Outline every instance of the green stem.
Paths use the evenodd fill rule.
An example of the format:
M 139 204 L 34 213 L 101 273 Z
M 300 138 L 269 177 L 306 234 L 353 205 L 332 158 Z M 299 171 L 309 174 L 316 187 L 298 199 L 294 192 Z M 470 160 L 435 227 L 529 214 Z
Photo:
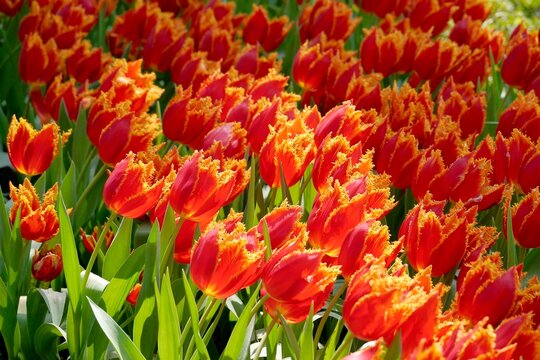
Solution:
M 82 286 L 83 292 L 86 287 L 86 284 L 98 254 L 105 240 L 106 236 L 111 224 L 116 218 L 116 214 L 112 211 L 108 220 L 103 228 L 101 233 L 95 246 L 92 253 L 83 277 Z
M 218 312 L 217 315 L 206 332 L 203 338 L 203 343 L 208 344 L 209 339 L 212 335 L 214 332 L 218 324 L 222 314 L 226 306 L 225 305 L 225 301 L 222 301 Z
M 272 319 L 259 343 L 259 344 L 254 355 L 254 360 L 258 360 L 268 337 L 270 332 L 271 332 L 276 323 L 277 322 L 273 319 Z
M 209 316 L 212 310 L 212 309 L 218 300 L 219 299 L 213 298 L 212 298 L 210 302 L 206 308 L 202 316 L 199 321 L 199 327 L 201 330 L 201 332 L 203 332 L 205 327 L 205 323 Z
M 349 330 L 346 334 L 344 339 L 342 343 L 338 348 L 332 357 L 331 360 L 336 360 L 340 358 L 341 357 L 341 353 L 347 349 L 351 344 L 354 338 L 354 337 L 350 331 Z
M 312 172 L 313 171 L 309 172 L 308 176 L 303 178 L 301 186 L 299 192 L 298 204 L 300 204 L 304 193 L 308 185 L 311 181 L 312 177 Z
M 168 239 L 166 248 L 160 263 L 160 279 L 165 273 L 167 265 L 172 268 L 172 256 L 176 238 L 181 228 L 185 218 L 180 217 L 177 223 L 174 231 L 169 239 Z
M 266 202 L 267 213 L 271 211 L 272 211 L 275 205 L 275 200 L 277 193 L 278 188 L 271 188 Z
M 269 297 L 269 296 L 270 295 L 266 294 L 260 299 L 259 299 L 257 303 L 256 303 L 251 311 L 250 318 L 254 316 L 264 304 Z
M 71 212 L 72 218 L 73 218 L 78 211 L 83 202 L 84 202 L 89 194 L 97 185 L 101 179 L 106 173 L 107 166 L 104 163 L 103 165 L 100 169 L 95 175 L 91 182 L 88 185 L 77 201 L 77 202 L 73 208 L 72 213 Z
M 97 152 L 97 147 L 96 149 L 95 147 L 91 149 L 89 154 L 88 155 L 85 162 L 82 167 L 79 173 L 79 177 L 77 179 L 77 184 L 81 183 L 83 179 L 84 174 L 94 158 Z
M 343 283 L 332 298 L 329 304 L 326 309 L 326 310 L 321 319 L 317 328 L 315 336 L 314 341 L 315 348 L 317 348 L 324 326 L 333 308 L 339 299 L 346 289 L 347 287 L 347 282 L 343 282 Z

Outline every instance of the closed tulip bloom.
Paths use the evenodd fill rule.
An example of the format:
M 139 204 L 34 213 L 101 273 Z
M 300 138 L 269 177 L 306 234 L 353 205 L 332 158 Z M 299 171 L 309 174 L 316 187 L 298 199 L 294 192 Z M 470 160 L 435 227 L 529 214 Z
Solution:
M 378 17 L 383 18 L 388 14 L 392 14 L 397 15 L 401 14 L 405 9 L 408 3 L 408 0 L 371 0 L 364 0 L 360 2 L 360 6 L 367 12 L 371 12 L 377 15 Z
M 292 74 L 295 81 L 306 91 L 317 91 L 320 87 L 324 86 L 331 61 L 330 52 L 322 52 L 320 44 L 316 44 L 310 47 L 308 43 L 304 43 L 299 49 L 294 59 L 292 70 Z
M 264 247 L 255 238 L 248 236 L 240 218 L 233 215 L 223 221 L 211 225 L 195 244 L 191 260 L 190 273 L 194 282 L 205 294 L 218 299 L 223 299 L 229 297 L 238 291 L 253 284 L 258 278 L 264 261 Z
M 413 7 L 409 16 L 411 26 L 415 28 L 419 28 L 425 32 L 430 31 L 432 32 L 433 36 L 440 34 L 446 27 L 452 15 L 456 9 L 450 1 L 450 3 L 428 0 L 420 0 L 415 2 Z
M 213 104 L 210 97 L 202 97 L 204 98 L 192 97 L 192 89 L 183 90 L 180 86 L 177 90 L 177 94 L 169 103 L 163 115 L 163 132 L 169 139 L 183 143 L 195 148 L 199 148 L 203 142 L 204 138 L 213 127 L 219 115 L 219 108 Z
M 3 13 L 8 16 L 13 16 L 21 9 L 24 4 L 24 0 L 3 0 L 1 1 L 0 2 L 0 12 Z
M 104 66 L 106 61 L 101 48 L 92 48 L 91 42 L 83 41 L 72 48 L 72 52 L 66 57 L 66 70 L 68 74 L 80 83 L 83 83 L 87 81 L 91 83 L 97 81 L 101 75 Z
M 399 132 L 387 140 L 377 154 L 376 168 L 379 173 L 385 173 L 390 175 L 393 185 L 397 188 L 404 189 L 410 186 L 419 162 L 421 154 L 418 149 L 418 141 L 412 134 L 406 134 L 403 130 Z
M 46 42 L 43 41 L 38 33 L 33 33 L 24 39 L 19 60 L 19 73 L 22 80 L 28 83 L 38 85 L 46 84 L 54 78 L 58 71 L 60 64 L 60 56 L 54 39 L 51 39 Z
M 324 33 L 328 39 L 337 40 L 347 40 L 361 20 L 358 18 L 353 18 L 352 9 L 347 4 L 328 0 L 317 0 L 313 5 L 309 5 L 305 7 L 300 16 L 299 22 L 300 30 L 300 38 L 301 42 L 314 38 L 321 33 Z
M 247 147 L 247 131 L 241 127 L 241 124 L 236 122 L 226 122 L 218 125 L 207 133 L 201 145 L 201 150 L 208 150 L 217 145 L 222 147 L 223 155 L 228 158 L 240 159 L 244 158 Z
M 58 244 L 51 248 L 46 244 L 36 251 L 32 259 L 32 266 L 31 270 L 34 278 L 39 281 L 44 281 L 48 282 L 53 280 L 61 274 L 63 267 L 61 246 Z
M 281 206 L 274 208 L 271 212 L 267 214 L 259 221 L 258 225 L 250 230 L 257 238 L 262 243 L 264 243 L 264 229 L 266 224 L 272 249 L 278 249 L 289 242 L 289 240 L 300 234 L 303 225 L 300 221 L 302 214 L 302 207 L 298 206 L 292 206 L 284 202 Z
M 521 89 L 527 89 L 533 81 L 540 75 L 540 40 L 534 33 L 530 34 L 522 23 L 513 31 L 506 49 L 506 53 L 501 68 L 501 75 L 504 81 L 511 86 L 515 86 Z
M 106 182 L 103 191 L 103 198 L 105 203 L 109 209 L 122 216 L 130 218 L 137 218 L 143 215 L 151 209 L 157 202 L 161 194 L 165 179 L 156 177 L 156 169 L 154 163 L 150 161 L 148 162 L 134 154 L 130 152 L 125 158 L 116 164 L 112 172 Z
M 81 227 L 80 232 L 80 236 L 83 244 L 86 250 L 90 253 L 92 253 L 99 238 L 98 230 L 99 230 L 97 226 L 95 226 L 91 234 L 87 235 Z M 105 245 L 108 250 L 114 238 L 114 233 L 110 228 L 105 235 Z
M 249 181 L 249 171 L 245 169 L 245 160 L 227 160 L 221 161 L 206 157 L 200 152 L 195 152 L 180 168 L 171 189 L 170 202 L 172 207 L 180 217 L 197 222 L 203 222 L 211 220 L 218 212 L 220 208 L 229 203 L 246 187 Z
M 75 82 L 71 80 L 64 82 L 61 81 L 62 77 L 58 75 L 48 87 L 44 97 L 39 89 L 33 89 L 30 93 L 30 99 L 34 108 L 42 123 L 47 124 L 50 120 L 59 121 L 61 103 L 63 102 L 68 116 L 71 121 L 76 121 L 81 103 L 82 100 L 85 94 L 85 89 L 82 87 L 78 89 L 75 86 Z
M 265 8 L 255 5 L 251 14 L 247 17 L 242 34 L 243 38 L 246 43 L 254 45 L 260 43 L 264 50 L 268 52 L 276 50 L 279 46 L 292 27 L 292 24 L 286 16 L 275 18 L 270 20 Z
M 499 253 L 494 253 L 483 257 L 474 262 L 465 265 L 467 268 L 466 274 L 458 284 L 457 293 L 457 312 L 462 316 L 476 322 L 480 321 L 485 317 L 489 318 L 488 322 L 494 326 L 498 325 L 510 312 L 516 300 L 516 293 L 520 286 L 521 271 L 522 265 L 512 267 L 505 271 L 502 265 L 502 261 Z
M 365 33 L 367 34 L 361 44 L 360 53 L 363 67 L 366 72 L 380 72 L 386 77 L 400 70 L 399 67 L 405 48 L 406 38 L 403 33 L 396 31 L 386 34 L 379 27 L 375 27 Z
M 36 130 L 23 118 L 18 119 L 13 115 L 8 131 L 7 140 L 7 148 L 10 161 L 14 168 L 20 173 L 31 176 L 41 174 L 47 170 L 58 153 L 58 146 L 60 134 L 60 128 L 56 123 L 45 124 L 41 130 Z M 69 133 L 63 134 L 63 141 L 67 141 Z
M 410 211 L 405 218 L 399 232 L 399 237 L 403 236 L 404 246 L 407 252 L 409 262 L 414 269 L 418 271 L 431 266 L 433 276 L 438 277 L 447 273 L 459 264 L 465 254 L 469 229 L 475 224 L 476 208 L 467 209 L 461 204 L 456 205 L 447 213 L 441 212 L 445 202 L 433 202 L 429 196 Z
M 540 283 L 538 278 L 535 274 L 528 282 L 526 287 L 518 291 L 516 302 L 516 305 L 512 311 L 512 315 L 517 315 L 530 313 L 533 315 L 531 318 L 533 325 L 537 327 L 540 323 Z
M 283 177 L 287 186 L 291 186 L 297 183 L 302 177 L 307 167 L 315 157 L 316 150 L 311 129 L 307 128 L 301 116 L 297 116 L 296 119 L 286 122 L 276 129 L 271 128 L 269 136 L 261 149 L 260 160 L 260 175 L 268 185 L 274 188 L 279 187 L 281 183 L 281 177 Z
M 22 237 L 28 240 L 32 240 L 38 242 L 44 242 L 54 237 L 59 232 L 59 221 L 55 206 L 58 193 L 58 184 L 56 183 L 43 195 L 43 201 L 40 201 L 35 189 L 29 180 L 25 178 L 24 183 L 17 188 L 10 184 L 10 197 L 13 203 L 10 213 L 10 221 L 14 224 L 17 214 L 20 208 L 20 228 Z
M 318 194 L 307 222 L 307 228 L 310 234 L 309 241 L 314 248 L 320 249 L 333 258 L 338 256 L 344 240 L 350 230 L 360 223 L 372 219 L 380 219 L 393 208 L 394 203 L 391 197 L 387 179 L 370 173 L 370 174 L 356 178 L 342 185 L 338 182 Z
M 511 211 L 512 217 L 512 227 L 515 240 L 520 246 L 527 248 L 536 248 L 540 247 L 540 241 L 537 230 L 537 219 L 540 215 L 540 192 L 539 188 L 534 188 L 518 203 L 513 206 Z M 505 228 L 505 233 L 507 233 L 506 225 Z
M 540 100 L 534 93 L 530 92 L 526 95 L 519 93 L 516 100 L 511 103 L 509 107 L 506 108 L 500 116 L 499 122 L 496 130 L 504 137 L 511 137 L 514 129 L 518 129 L 523 134 L 528 136 L 533 141 L 537 141 L 540 137 Z

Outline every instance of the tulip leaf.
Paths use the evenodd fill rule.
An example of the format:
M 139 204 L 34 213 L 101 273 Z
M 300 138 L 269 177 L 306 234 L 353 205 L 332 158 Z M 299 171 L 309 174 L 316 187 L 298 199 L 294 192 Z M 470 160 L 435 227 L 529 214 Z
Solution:
M 287 201 L 288 199 L 289 204 L 294 204 L 292 196 L 288 185 L 287 185 L 285 176 L 283 168 L 281 163 L 279 164 L 280 176 L 282 195 L 282 197 L 286 197 Z
M 108 280 L 112 279 L 130 255 L 131 247 L 131 239 L 133 220 L 129 218 L 123 218 L 111 244 L 105 256 L 103 266 L 103 277 Z
M 60 337 L 67 339 L 67 335 L 65 331 L 58 325 L 50 323 L 45 323 L 40 326 L 36 331 L 34 341 L 35 348 L 40 358 L 45 359 L 55 360 L 59 358 L 57 349 L 58 339 Z
M 51 289 L 38 289 L 38 290 L 44 301 L 47 307 L 48 311 L 51 316 L 52 323 L 59 326 L 61 324 L 65 308 L 66 302 L 67 297 L 65 292 L 58 292 Z
M 102 309 L 97 305 L 88 297 L 87 298 L 93 313 L 98 323 L 112 344 L 121 359 L 135 360 L 139 359 L 144 360 L 145 358 L 137 348 L 133 342 L 129 337 L 115 321 Z
M 13 167 L 10 160 L 7 152 L 2 152 L 4 151 L 0 152 L 0 168 L 8 167 L 13 169 Z
M 175 300 L 171 285 L 168 269 L 161 282 L 161 293 L 155 285 L 158 308 L 159 327 L 158 330 L 158 354 L 161 359 L 181 359 L 182 357 L 181 349 L 179 341 L 180 337 L 180 331 L 178 315 L 176 309 Z
M 74 126 L 72 135 L 70 136 L 71 148 L 71 157 L 74 163 L 78 164 L 81 168 L 77 168 L 77 176 L 81 177 L 81 172 L 85 172 L 89 168 L 81 166 L 88 161 L 91 161 L 94 156 L 91 156 L 89 153 L 92 145 L 87 134 L 87 120 L 86 111 L 81 105 L 78 115 L 76 124 Z
M 540 277 L 540 251 L 539 247 L 534 249 L 530 249 L 525 258 L 524 263 L 524 270 L 527 274 L 527 278 L 529 278 L 536 275 Z
M 291 327 L 287 322 L 285 318 L 280 314 L 279 315 L 279 319 L 280 317 L 281 324 L 284 330 L 289 344 L 291 348 L 294 352 L 294 358 L 297 359 L 302 359 L 300 346 L 292 328 Z
M 75 204 L 77 196 L 76 191 L 76 172 L 75 167 L 76 169 L 75 163 L 71 162 L 71 164 L 67 172 L 64 176 L 61 183 L 60 188 L 62 193 L 64 197 L 64 201 L 67 208 L 71 208 Z
M 337 344 L 337 342 L 342 331 L 343 325 L 343 321 L 339 320 L 332 333 L 324 348 L 324 360 L 330 360 L 333 356 L 335 352 Z
M 188 305 L 189 312 L 191 317 L 191 326 L 196 347 L 201 357 L 206 359 L 210 359 L 208 351 L 203 341 L 200 333 L 199 324 L 199 316 L 197 306 L 194 295 L 192 291 L 190 286 L 189 281 L 184 271 L 182 271 L 182 278 L 185 291 L 186 300 Z M 186 331 L 186 329 L 183 330 Z
M 402 330 L 398 331 L 389 347 L 388 348 L 384 359 L 387 360 L 397 360 L 401 359 L 402 349 L 402 338 L 401 331 Z
M 507 254 L 506 258 L 507 266 L 509 267 L 513 266 L 517 264 L 516 245 L 514 237 L 513 229 L 512 224 L 512 220 L 511 203 L 509 203 L 507 211 Z
M 300 359 L 314 359 L 315 355 L 314 350 L 315 350 L 313 336 L 313 312 L 314 310 L 313 305 L 312 301 L 310 308 L 310 312 L 308 317 L 305 321 L 300 337 Z
M 248 194 L 247 198 L 246 207 L 244 211 L 244 221 L 248 229 L 255 225 L 255 210 L 256 204 L 255 206 L 256 201 L 255 196 L 255 189 L 257 177 L 256 176 L 256 162 L 255 157 L 252 156 L 250 166 L 250 181 L 248 187 Z
M 224 351 L 220 359 L 225 360 L 230 360 L 243 359 L 248 358 L 250 341 L 251 339 L 255 324 L 255 316 L 252 316 L 252 311 L 257 301 L 259 294 L 260 284 L 253 292 L 242 312 L 234 328 Z

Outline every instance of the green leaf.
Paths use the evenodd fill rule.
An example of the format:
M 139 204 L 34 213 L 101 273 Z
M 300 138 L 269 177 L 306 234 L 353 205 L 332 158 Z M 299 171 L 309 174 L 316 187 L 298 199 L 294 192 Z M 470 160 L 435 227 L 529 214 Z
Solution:
M 92 146 L 89 140 L 87 133 L 87 120 L 86 111 L 81 107 L 79 110 L 77 121 L 75 125 L 70 139 L 71 143 L 71 155 L 73 162 L 80 166 L 86 162 L 86 161 L 90 161 L 89 156 L 89 152 Z M 85 170 L 81 168 L 77 168 L 77 176 L 81 176 L 78 172 Z
M 260 284 L 253 292 L 249 300 L 243 310 L 234 328 L 224 351 L 222 354 L 221 359 L 226 360 L 244 359 L 248 357 L 250 341 L 255 325 L 255 316 L 252 316 L 252 311 L 257 301 L 259 294 Z
M 156 295 L 158 298 L 158 316 L 159 320 L 158 339 L 158 354 L 161 359 L 182 359 L 181 348 L 179 343 L 180 335 L 180 331 L 178 315 L 176 311 L 176 306 L 168 271 L 167 271 L 161 283 L 161 294 L 158 290 L 156 285 Z
M 286 183 L 286 181 L 283 169 L 281 162 L 279 165 L 280 169 L 280 173 L 281 187 L 282 193 L 284 197 L 286 197 L 289 203 L 290 204 L 294 204 L 293 199 L 288 186 Z
M 311 304 L 309 316 L 305 321 L 303 329 L 300 336 L 300 359 L 315 359 L 313 333 L 313 301 Z
M 58 292 L 51 289 L 37 289 L 45 302 L 53 324 L 60 326 L 63 316 L 65 308 L 67 295 L 65 292 Z
M 75 167 L 76 169 L 75 163 L 71 162 L 71 165 L 64 177 L 63 177 L 60 189 L 64 197 L 64 201 L 67 208 L 71 208 L 75 204 L 77 196 L 76 189 L 76 178 L 75 174 L 76 172 Z
M 324 360 L 330 360 L 334 354 L 336 349 L 338 339 L 343 327 L 343 323 L 342 320 L 339 320 L 332 333 L 323 350 L 321 351 L 324 351 Z
M 535 275 L 540 277 L 540 251 L 539 247 L 534 249 L 530 249 L 525 258 L 524 263 L 524 272 L 528 273 L 527 274 L 528 279 L 529 278 Z
M 512 224 L 512 220 L 511 201 L 508 206 L 507 213 L 507 252 L 506 257 L 507 267 L 509 267 L 517 265 L 516 245 L 514 237 Z
M 246 207 L 244 211 L 244 221 L 248 229 L 255 225 L 255 184 L 257 179 L 256 176 L 256 168 L 255 157 L 252 157 L 250 167 L 250 180 L 248 188 L 248 194 L 247 198 Z
M 110 281 L 130 255 L 131 245 L 131 239 L 133 220 L 129 218 L 123 218 L 111 244 L 105 256 L 102 275 L 106 279 Z
M 279 317 L 281 321 L 281 324 L 284 330 L 289 344 L 294 352 L 294 358 L 299 359 L 301 359 L 301 349 L 293 330 L 284 317 L 280 314 L 279 313 Z
M 402 340 L 401 331 L 398 331 L 389 347 L 388 346 L 387 352 L 385 356 L 385 360 L 397 360 L 401 359 L 402 347 Z
M 200 355 L 205 359 L 210 359 L 207 349 L 202 339 L 199 328 L 199 317 L 198 310 L 194 295 L 191 291 L 189 281 L 184 271 L 182 271 L 182 276 L 185 292 L 185 294 L 191 319 L 192 326 L 191 326 L 195 342 L 196 347 Z
M 88 297 L 87 298 L 93 313 L 98 323 L 106 335 L 117 352 L 121 359 L 134 360 L 141 359 L 139 360 L 144 360 L 144 357 L 129 337 L 115 321 L 103 310 L 98 306 Z
M 9 158 L 8 153 L 2 151 L 1 153 L 0 151 L 0 168 L 8 167 L 13 169 L 13 167 L 11 163 Z
M 42 359 L 53 360 L 59 359 L 57 347 L 58 343 L 58 338 L 62 337 L 67 340 L 67 335 L 65 331 L 59 326 L 51 323 L 45 323 L 40 326 L 36 331 L 34 340 L 35 346 L 36 351 Z
M 72 308 L 78 308 L 80 300 L 81 289 L 80 268 L 74 237 L 71 225 L 63 199 L 61 191 L 58 198 L 58 205 L 60 228 L 60 234 L 62 250 L 62 256 L 64 272 L 71 304 Z

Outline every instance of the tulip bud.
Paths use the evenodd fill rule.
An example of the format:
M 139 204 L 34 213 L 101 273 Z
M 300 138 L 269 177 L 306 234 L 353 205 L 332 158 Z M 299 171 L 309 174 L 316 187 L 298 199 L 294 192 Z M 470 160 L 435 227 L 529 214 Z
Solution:
M 52 281 L 61 273 L 63 268 L 61 245 L 57 244 L 53 248 L 49 248 L 48 245 L 43 245 L 40 249 L 36 251 L 32 259 L 32 274 L 35 279 L 39 281 Z

